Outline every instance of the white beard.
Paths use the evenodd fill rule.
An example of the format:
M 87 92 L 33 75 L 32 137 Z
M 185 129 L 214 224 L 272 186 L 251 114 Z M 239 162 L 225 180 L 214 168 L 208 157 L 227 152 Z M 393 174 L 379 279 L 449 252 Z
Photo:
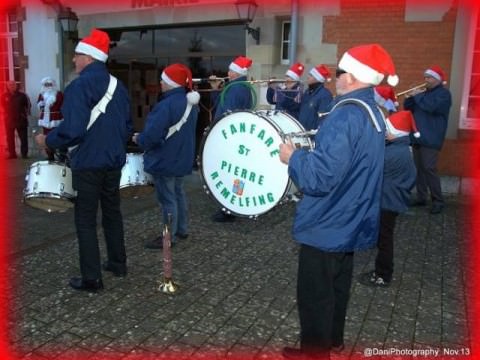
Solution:
M 56 99 L 57 91 L 52 89 L 53 90 L 47 90 L 42 93 L 45 105 L 45 108 L 49 108 L 55 103 Z

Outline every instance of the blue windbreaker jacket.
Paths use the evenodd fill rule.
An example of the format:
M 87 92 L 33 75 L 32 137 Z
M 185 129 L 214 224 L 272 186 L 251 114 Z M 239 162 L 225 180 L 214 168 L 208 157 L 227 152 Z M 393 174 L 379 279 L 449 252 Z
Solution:
M 88 131 L 87 130 L 91 111 L 105 94 L 109 83 L 109 73 L 105 64 L 96 60 L 84 68 L 76 79 L 71 82 L 64 91 L 64 100 L 61 110 L 65 120 L 50 132 L 46 139 L 47 146 L 53 149 L 64 149 L 78 145 L 70 154 L 72 170 L 121 169 L 126 162 L 126 145 L 133 132 L 133 126 L 131 116 L 130 103 L 127 90 L 120 80 L 106 109 L 106 113 L 100 115 Z
M 420 138 L 410 137 L 412 144 L 417 144 L 434 149 L 441 150 L 445 137 L 448 125 L 448 117 L 452 102 L 450 91 L 442 86 L 441 84 L 433 88 L 409 98 L 405 99 L 404 105 L 404 109 L 412 112 L 419 131 L 421 135 Z
M 306 131 L 318 129 L 320 123 L 320 119 L 317 113 L 325 113 L 331 110 L 333 98 L 331 93 L 321 82 L 312 89 L 307 89 L 304 94 L 301 102 L 298 121 L 302 124 Z
M 244 82 L 247 81 L 246 75 L 235 79 L 228 83 L 228 89 L 224 90 L 225 92 L 223 99 L 223 103 L 221 103 L 221 97 L 219 92 L 212 92 L 213 101 L 216 105 L 216 109 L 215 113 L 214 120 L 217 120 L 223 116 L 227 111 L 246 110 L 250 110 L 252 107 L 252 96 L 251 89 L 247 83 Z
M 416 169 L 411 152 L 409 147 L 410 141 L 408 136 L 402 136 L 386 143 L 385 152 L 384 177 L 382 192 L 381 208 L 399 213 L 405 212 L 408 208 L 411 192 L 416 180 Z
M 165 139 L 167 135 L 169 128 L 179 122 L 183 116 L 187 105 L 186 90 L 182 87 L 178 87 L 170 90 L 164 93 L 159 101 L 148 115 L 146 119 L 145 129 L 138 135 L 138 144 L 144 152 L 144 170 L 152 175 L 163 176 L 184 176 L 191 173 L 194 164 L 195 148 L 196 126 L 198 115 L 198 105 L 194 105 L 185 124 L 167 140 Z
M 335 104 L 343 99 L 356 98 L 362 100 L 368 104 L 374 113 L 377 121 L 381 128 L 381 133 L 376 130 L 366 110 L 358 104 L 344 104 L 339 106 L 326 117 L 321 130 L 315 135 L 315 147 L 313 151 L 295 150 L 289 162 L 289 175 L 304 196 L 297 206 L 293 229 L 293 236 L 296 241 L 329 252 L 347 252 L 371 248 L 376 244 L 379 228 L 379 220 L 385 148 L 385 127 L 382 116 L 374 101 L 372 88 L 354 90 L 346 95 L 336 97 Z

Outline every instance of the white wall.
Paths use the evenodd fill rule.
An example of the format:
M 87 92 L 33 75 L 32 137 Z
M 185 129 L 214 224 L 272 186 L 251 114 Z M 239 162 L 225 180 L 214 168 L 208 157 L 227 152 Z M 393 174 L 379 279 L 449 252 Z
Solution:
M 28 58 L 28 67 L 25 72 L 26 86 L 26 91 L 32 102 L 32 117 L 37 116 L 36 100 L 38 96 L 40 88 L 40 82 L 43 77 L 50 76 L 59 83 L 59 68 L 58 64 L 59 44 L 58 34 L 56 28 L 56 16 L 53 10 L 42 3 L 38 0 L 32 0 L 26 8 L 26 20 L 23 24 L 23 35 L 25 54 Z

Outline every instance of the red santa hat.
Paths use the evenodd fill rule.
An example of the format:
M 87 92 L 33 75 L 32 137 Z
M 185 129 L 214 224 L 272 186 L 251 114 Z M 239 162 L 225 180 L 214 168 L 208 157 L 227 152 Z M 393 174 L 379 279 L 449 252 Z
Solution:
M 386 120 L 386 125 L 388 133 L 389 133 L 396 138 L 398 137 L 407 136 L 413 132 L 416 138 L 420 137 L 420 134 L 417 128 L 416 123 L 412 114 L 410 111 L 400 111 L 390 115 Z
M 386 85 L 379 85 L 374 88 L 374 96 L 377 103 L 378 104 L 383 107 L 389 111 L 396 111 L 396 109 L 399 105 L 397 98 L 394 92 L 393 87 Z
M 434 65 L 424 71 L 424 76 L 430 76 L 440 81 L 444 84 L 446 84 L 446 76 L 442 69 L 437 65 Z
M 174 63 L 166 67 L 161 74 L 161 78 L 165 83 L 174 88 L 181 87 L 185 87 L 192 91 L 192 74 L 190 69 L 186 66 L 178 63 Z M 190 103 L 194 104 L 198 104 L 200 98 L 199 93 L 194 91 L 187 92 L 187 98 Z
M 287 71 L 285 75 L 293 79 L 294 80 L 298 81 L 303 74 L 304 70 L 304 65 L 301 63 L 294 63 Z
M 330 82 L 331 80 L 331 74 L 329 70 L 325 65 L 321 64 L 322 65 L 318 65 L 310 70 L 310 75 L 314 77 L 317 81 L 324 83 L 325 81 Z
M 110 42 L 110 38 L 106 32 L 96 29 L 92 29 L 90 35 L 82 39 L 76 46 L 75 51 L 77 53 L 89 55 L 95 59 L 104 62 L 108 59 L 108 55 Z
M 394 64 L 390 56 L 385 49 L 378 44 L 367 44 L 354 47 L 345 52 L 339 62 L 338 68 L 352 74 L 355 78 L 364 83 L 375 85 L 378 85 L 384 78 L 387 74 L 387 83 L 392 86 L 397 86 L 399 79 L 396 73 Z
M 252 60 L 250 58 L 242 56 L 238 56 L 237 58 L 233 60 L 229 66 L 229 69 L 239 74 L 244 76 L 248 74 L 248 70 L 252 64 Z

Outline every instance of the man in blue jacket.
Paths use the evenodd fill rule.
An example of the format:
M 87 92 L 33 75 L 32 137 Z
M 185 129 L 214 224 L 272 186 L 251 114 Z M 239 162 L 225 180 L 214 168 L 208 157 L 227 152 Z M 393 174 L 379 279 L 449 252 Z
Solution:
M 212 93 L 213 99 L 216 105 L 214 120 L 215 121 L 219 120 L 228 111 L 234 111 L 249 110 L 253 108 L 252 90 L 247 81 L 248 71 L 253 62 L 249 57 L 239 56 L 230 63 L 228 73 L 229 81 L 222 91 L 221 93 Z M 216 222 L 231 222 L 235 221 L 235 216 L 227 213 L 220 209 L 212 216 L 212 220 Z M 220 81 L 211 81 L 210 83 L 213 89 L 219 91 Z
M 329 68 L 322 64 L 311 69 L 307 78 L 307 82 L 308 88 L 304 93 L 301 101 L 298 121 L 302 124 L 306 131 L 313 130 L 317 130 L 324 116 L 319 116 L 319 114 L 325 114 L 329 112 L 331 108 L 333 98 L 331 92 L 324 85 L 325 82 L 331 81 Z
M 97 212 L 99 201 L 102 208 L 102 221 L 108 257 L 102 268 L 116 276 L 125 276 L 127 271 L 122 214 L 120 210 L 120 198 L 119 187 L 122 169 L 126 160 L 126 144 L 133 131 L 133 127 L 130 112 L 130 103 L 127 90 L 123 85 L 110 75 L 105 64 L 108 54 L 110 40 L 108 34 L 94 28 L 90 35 L 81 40 L 76 46 L 73 60 L 78 77 L 65 89 L 63 106 L 61 110 L 65 120 L 46 137 L 42 134 L 37 136 L 37 142 L 41 145 L 46 145 L 51 149 L 63 149 L 70 148 L 70 162 L 72 173 L 72 184 L 77 193 L 75 204 L 75 223 L 79 247 L 81 277 L 70 278 L 70 286 L 77 290 L 96 291 L 103 288 L 101 264 L 96 225 Z
M 388 83 L 395 85 L 398 81 L 393 63 L 387 52 L 379 44 L 369 44 L 355 47 L 347 51 L 340 59 L 336 73 L 336 96 L 334 106 L 322 125 L 322 129 L 315 135 L 315 150 L 296 149 L 289 143 L 280 145 L 280 160 L 288 166 L 288 172 L 296 186 L 304 195 L 297 207 L 293 228 L 293 237 L 300 244 L 297 286 L 297 303 L 301 329 L 300 338 L 300 349 L 284 348 L 283 355 L 287 358 L 297 359 L 304 358 L 329 359 L 331 349 L 342 349 L 344 345 L 343 337 L 346 312 L 352 279 L 354 251 L 369 249 L 376 244 L 379 228 L 381 188 L 384 159 L 384 117 L 376 106 L 372 85 L 378 85 L 388 73 Z
M 424 78 L 426 85 L 426 91 L 418 93 L 417 89 L 413 93 L 407 94 L 404 103 L 404 109 L 412 112 L 419 130 L 422 135 L 419 139 L 411 137 L 413 148 L 413 153 L 415 162 L 417 169 L 417 180 L 416 184 L 417 196 L 417 201 L 413 204 L 416 206 L 426 206 L 429 189 L 432 202 L 431 214 L 437 214 L 441 213 L 444 207 L 444 200 L 442 192 L 440 179 L 438 175 L 437 168 L 438 157 L 444 141 L 448 125 L 448 117 L 452 102 L 450 91 L 443 86 L 446 77 L 442 69 L 438 66 L 434 65 L 424 71 Z
M 175 244 L 177 238 L 186 238 L 188 234 L 188 223 L 187 202 L 184 187 L 184 177 L 192 173 L 195 153 L 195 142 L 199 95 L 197 92 L 187 92 L 185 88 L 192 89 L 192 75 L 189 68 L 181 64 L 173 64 L 166 67 L 161 75 L 162 96 L 151 112 L 148 114 L 143 132 L 134 135 L 133 140 L 144 152 L 144 170 L 153 175 L 158 202 L 161 206 L 164 224 L 169 224 L 172 236 L 171 245 Z M 161 235 L 144 246 L 148 249 L 163 249 L 163 236 Z M 169 221 L 169 213 L 171 217 L 171 225 Z
M 416 174 L 416 169 L 410 149 L 410 140 L 409 136 L 412 132 L 416 138 L 420 136 L 415 124 L 415 120 L 409 111 L 399 111 L 391 114 L 386 120 L 386 132 L 385 155 L 381 204 L 380 230 L 377 245 L 378 250 L 374 270 L 360 275 L 359 282 L 365 285 L 375 287 L 388 287 L 392 279 L 394 267 L 394 232 L 397 216 L 408 209 L 411 191 L 415 184 Z
M 267 90 L 266 99 L 269 104 L 275 105 L 275 110 L 285 111 L 286 112 L 297 120 L 299 119 L 300 104 L 302 100 L 303 91 L 304 87 L 300 81 L 300 79 L 304 71 L 304 64 L 297 62 L 292 65 L 287 71 L 285 75 L 285 82 L 280 84 L 276 83 L 271 83 Z

